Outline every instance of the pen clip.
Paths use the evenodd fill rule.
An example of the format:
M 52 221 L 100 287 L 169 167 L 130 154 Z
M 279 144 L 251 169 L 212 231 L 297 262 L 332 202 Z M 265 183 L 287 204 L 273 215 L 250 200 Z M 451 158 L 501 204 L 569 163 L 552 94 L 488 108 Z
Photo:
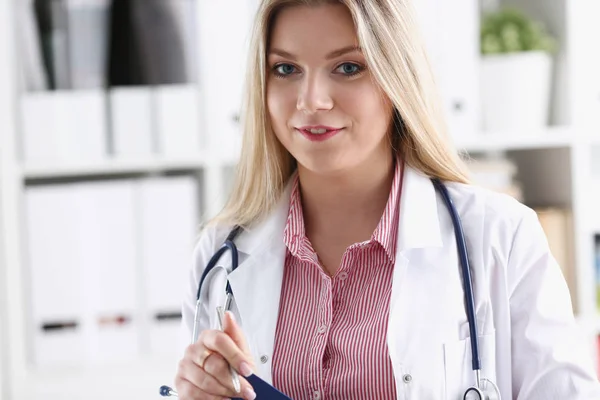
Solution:
M 231 310 L 231 306 L 233 299 L 233 294 L 231 293 L 227 293 L 226 298 L 224 310 L 225 312 Z

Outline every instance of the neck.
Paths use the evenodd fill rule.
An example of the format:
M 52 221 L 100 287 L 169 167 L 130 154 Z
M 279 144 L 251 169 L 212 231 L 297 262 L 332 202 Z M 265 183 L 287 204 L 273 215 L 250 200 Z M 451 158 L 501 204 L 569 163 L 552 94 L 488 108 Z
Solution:
M 370 239 L 380 220 L 387 203 L 394 174 L 394 156 L 388 151 L 386 156 L 373 157 L 349 170 L 329 175 L 320 175 L 299 166 L 298 170 L 301 188 L 304 219 L 307 237 L 312 240 L 315 235 L 319 236 L 334 237 L 349 244 Z

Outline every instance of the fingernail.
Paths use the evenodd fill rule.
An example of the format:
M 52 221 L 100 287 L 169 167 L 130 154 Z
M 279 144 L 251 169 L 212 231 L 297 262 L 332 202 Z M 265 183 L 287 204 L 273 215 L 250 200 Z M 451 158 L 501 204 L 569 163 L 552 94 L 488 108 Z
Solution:
M 227 311 L 226 314 L 229 315 L 229 316 L 234 323 L 236 320 L 234 315 L 233 312 L 229 311 Z
M 240 365 L 240 371 L 243 376 L 246 377 L 250 376 L 253 373 L 251 368 L 250 367 L 246 362 L 242 362 Z
M 253 390 L 246 388 L 243 392 L 244 398 L 248 400 L 253 400 L 256 398 L 256 394 Z

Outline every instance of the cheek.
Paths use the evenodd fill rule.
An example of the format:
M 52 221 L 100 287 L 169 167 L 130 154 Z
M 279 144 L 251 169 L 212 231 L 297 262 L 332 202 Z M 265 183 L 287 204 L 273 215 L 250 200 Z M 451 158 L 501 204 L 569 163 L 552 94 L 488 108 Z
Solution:
M 293 111 L 292 99 L 288 90 L 276 84 L 272 84 L 267 89 L 267 107 L 272 123 L 275 128 L 279 128 L 283 127 L 292 115 Z
M 387 133 L 387 129 L 391 120 L 392 113 L 390 104 L 385 100 L 384 96 L 378 88 L 371 83 L 366 83 L 354 88 L 353 93 L 346 93 L 342 98 L 346 99 L 344 107 L 347 113 L 351 114 L 360 132 L 363 132 L 372 135 L 376 132 L 383 136 Z

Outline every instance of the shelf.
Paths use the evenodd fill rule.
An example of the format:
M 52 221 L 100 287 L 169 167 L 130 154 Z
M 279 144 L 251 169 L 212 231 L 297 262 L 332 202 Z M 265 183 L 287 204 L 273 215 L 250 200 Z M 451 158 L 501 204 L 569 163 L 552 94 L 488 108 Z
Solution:
M 154 173 L 184 170 L 192 170 L 201 169 L 207 166 L 211 162 L 204 155 L 200 154 L 196 157 L 190 157 L 179 159 L 164 159 L 158 158 L 134 160 L 122 160 L 110 159 L 103 162 L 58 164 L 54 165 L 50 164 L 44 165 L 29 165 L 22 168 L 22 175 L 25 180 L 63 179 L 96 176 L 114 176 L 134 174 Z
M 539 149 L 559 148 L 570 147 L 575 143 L 575 133 L 570 127 L 551 127 L 539 131 L 521 132 L 483 132 L 479 135 L 474 135 L 470 137 L 456 137 L 455 144 L 458 149 L 469 152 L 486 152 Z

